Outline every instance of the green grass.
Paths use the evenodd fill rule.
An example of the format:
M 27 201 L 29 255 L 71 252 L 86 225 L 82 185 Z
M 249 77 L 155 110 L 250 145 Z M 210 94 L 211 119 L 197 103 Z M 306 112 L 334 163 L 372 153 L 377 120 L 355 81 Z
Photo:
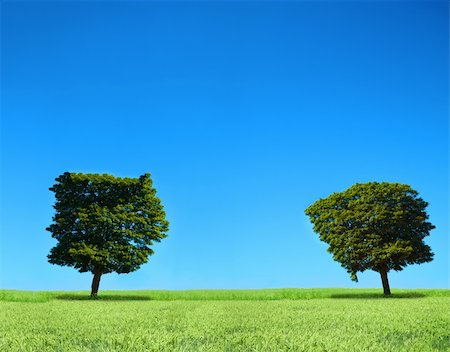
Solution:
M 380 289 L 272 289 L 268 290 L 205 290 L 181 291 L 101 291 L 98 299 L 90 299 L 87 292 L 39 292 L 0 290 L 0 351 L 358 351 L 450 351 L 450 290 L 393 290 L 393 296 L 385 299 L 380 293 Z

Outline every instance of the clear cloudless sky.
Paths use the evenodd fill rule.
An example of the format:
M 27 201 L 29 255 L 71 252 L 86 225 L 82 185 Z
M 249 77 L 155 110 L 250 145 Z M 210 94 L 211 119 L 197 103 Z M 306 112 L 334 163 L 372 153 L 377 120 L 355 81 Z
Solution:
M 91 276 L 70 268 L 50 265 L 45 258 L 55 241 L 45 229 L 52 221 L 54 197 L 48 188 L 54 184 L 54 178 L 66 171 L 136 177 L 150 171 L 171 225 L 169 237 L 154 246 L 155 253 L 139 271 L 125 275 L 109 274 L 102 279 L 101 289 L 155 289 L 302 287 L 381 287 L 379 276 L 371 271 L 360 274 L 360 283 L 353 283 L 319 240 L 303 210 L 314 201 L 359 182 L 386 181 L 410 184 L 429 204 L 430 221 L 437 226 L 426 239 L 436 255 L 432 263 L 407 267 L 403 272 L 389 274 L 392 287 L 449 288 L 449 81 L 448 1 L 387 2 L 1 2 L 1 159 L 1 231 L 0 288 L 55 290 L 89 289 Z

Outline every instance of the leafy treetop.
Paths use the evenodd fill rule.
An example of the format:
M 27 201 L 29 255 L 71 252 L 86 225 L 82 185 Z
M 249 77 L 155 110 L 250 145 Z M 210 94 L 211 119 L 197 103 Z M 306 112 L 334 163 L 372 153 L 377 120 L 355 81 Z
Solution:
M 87 174 L 67 172 L 56 178 L 57 183 L 49 189 L 55 193 L 56 200 L 54 221 L 47 229 L 58 242 L 48 256 L 49 262 L 53 264 L 72 266 L 81 272 L 118 273 L 127 273 L 137 270 L 140 266 L 148 261 L 148 256 L 154 253 L 150 247 L 153 243 L 165 238 L 169 223 L 165 218 L 165 213 L 160 200 L 156 195 L 156 191 L 152 186 L 152 181 L 149 173 L 136 178 L 120 178 L 105 174 Z
M 393 270 L 399 271 L 409 264 L 418 264 L 431 261 L 433 257 L 430 247 L 425 244 L 423 240 L 435 226 L 428 222 L 428 216 L 425 210 L 428 203 L 418 196 L 418 192 L 405 184 L 382 182 L 372 182 L 368 183 L 358 183 L 343 192 L 335 193 L 324 199 L 320 199 L 306 209 L 305 213 L 310 217 L 314 231 L 318 233 L 321 240 L 329 245 L 328 251 L 333 254 L 333 258 L 343 266 L 351 276 L 352 280 L 357 281 L 357 272 L 362 272 L 368 269 L 383 273 Z

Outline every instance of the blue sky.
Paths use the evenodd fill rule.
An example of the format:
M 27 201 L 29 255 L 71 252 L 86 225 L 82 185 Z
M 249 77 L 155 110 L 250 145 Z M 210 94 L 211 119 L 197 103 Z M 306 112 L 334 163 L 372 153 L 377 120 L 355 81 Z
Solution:
M 304 209 L 317 199 L 345 189 L 357 182 L 386 181 L 411 184 L 429 204 L 430 221 L 437 227 L 426 240 L 436 254 L 433 262 L 390 274 L 391 287 L 449 287 L 449 191 L 448 4 L 444 1 L 410 2 L 193 2 L 3 2 L 1 29 L 1 248 L 0 267 L 0 287 L 22 289 L 89 289 L 91 275 L 48 264 L 46 256 L 55 242 L 45 228 L 51 223 L 53 196 L 48 189 L 64 171 L 100 173 L 134 177 L 150 171 L 171 225 L 169 237 L 155 246 L 155 255 L 139 271 L 126 275 L 106 275 L 100 289 L 151 289 L 299 287 L 381 287 L 379 275 L 369 272 L 359 275 L 360 283 L 354 284 L 312 230 Z

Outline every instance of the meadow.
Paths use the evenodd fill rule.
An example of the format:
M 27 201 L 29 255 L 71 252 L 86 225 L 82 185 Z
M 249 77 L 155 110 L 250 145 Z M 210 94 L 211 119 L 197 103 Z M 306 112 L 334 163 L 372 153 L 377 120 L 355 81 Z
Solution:
M 265 290 L 204 290 L 182 291 L 100 291 L 98 299 L 90 299 L 87 291 L 73 292 L 41 292 L 0 290 L 0 351 L 418 351 L 450 351 L 450 290 L 393 290 L 392 297 L 383 297 L 379 289 L 269 289 Z

